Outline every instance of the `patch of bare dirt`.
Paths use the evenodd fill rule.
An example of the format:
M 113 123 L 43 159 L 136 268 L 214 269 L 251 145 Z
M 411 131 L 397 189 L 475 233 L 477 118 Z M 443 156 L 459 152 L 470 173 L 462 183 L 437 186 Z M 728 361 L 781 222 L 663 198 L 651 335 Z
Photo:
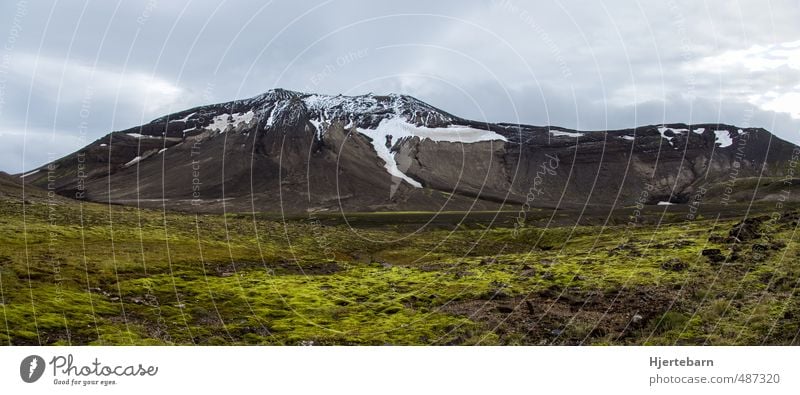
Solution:
M 481 323 L 498 335 L 502 343 L 538 345 L 569 345 L 602 343 L 606 341 L 624 344 L 654 320 L 662 316 L 675 299 L 676 291 L 671 289 L 640 288 L 608 293 L 589 291 L 568 290 L 562 293 L 560 289 L 550 289 L 523 297 L 519 296 L 501 299 L 454 301 L 442 307 L 440 311 L 451 314 L 465 316 L 476 322 Z

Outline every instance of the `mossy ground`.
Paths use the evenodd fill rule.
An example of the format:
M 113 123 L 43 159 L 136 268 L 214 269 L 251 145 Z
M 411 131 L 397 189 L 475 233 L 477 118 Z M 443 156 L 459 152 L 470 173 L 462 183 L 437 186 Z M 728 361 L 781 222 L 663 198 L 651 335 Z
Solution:
M 299 219 L 283 222 L 257 215 L 196 215 L 91 204 L 34 202 L 23 206 L 20 201 L 4 201 L 0 218 L 0 344 L 207 344 L 405 344 L 796 344 L 800 313 L 795 290 L 800 274 L 795 219 L 763 220 L 760 238 L 733 243 L 725 238 L 737 220 L 702 219 L 643 225 L 529 227 L 516 236 L 511 227 L 477 223 L 416 229 L 394 225 L 393 217 L 427 213 L 383 214 L 369 218 L 370 226 L 356 227 Z M 716 262 L 702 251 L 718 249 L 725 260 Z

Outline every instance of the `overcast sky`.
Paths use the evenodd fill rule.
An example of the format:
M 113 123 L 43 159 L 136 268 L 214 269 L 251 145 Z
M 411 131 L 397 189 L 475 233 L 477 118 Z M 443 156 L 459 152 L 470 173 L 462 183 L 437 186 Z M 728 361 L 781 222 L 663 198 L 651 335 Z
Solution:
M 800 1 L 583 1 L 573 0 L 407 1 L 276 1 L 172 0 L 22 1 L 6 0 L 0 7 L 0 169 L 14 174 L 74 151 L 111 131 L 136 126 L 157 117 L 193 106 L 253 96 L 275 87 L 328 94 L 407 93 L 459 116 L 484 121 L 556 125 L 579 129 L 606 129 L 667 122 L 718 122 L 750 127 L 763 127 L 792 142 L 800 143 Z

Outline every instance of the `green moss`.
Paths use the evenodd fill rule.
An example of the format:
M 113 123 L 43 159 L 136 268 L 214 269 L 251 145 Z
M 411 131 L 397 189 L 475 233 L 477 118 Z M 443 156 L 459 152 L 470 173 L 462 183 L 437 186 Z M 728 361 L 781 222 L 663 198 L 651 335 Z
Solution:
M 438 227 L 412 233 L 393 224 L 431 213 L 354 214 L 366 226 L 322 225 L 302 219 L 281 223 L 265 215 L 194 215 L 85 204 L 26 205 L 24 218 L 21 204 L 12 201 L 0 206 L 0 269 L 1 297 L 0 344 L 15 344 L 535 344 L 548 338 L 534 338 L 523 325 L 500 332 L 481 315 L 450 308 L 466 302 L 492 303 L 499 294 L 508 299 L 539 295 L 581 294 L 610 295 L 626 290 L 656 291 L 667 302 L 657 305 L 630 306 L 631 314 L 641 307 L 656 311 L 630 332 L 594 336 L 598 318 L 609 306 L 578 303 L 569 307 L 577 312 L 595 309 L 598 315 L 578 315 L 560 337 L 572 343 L 607 344 L 791 344 L 797 331 L 800 314 L 792 296 L 800 272 L 797 243 L 792 243 L 792 226 L 776 225 L 768 240 L 786 240 L 780 249 L 754 253 L 751 241 L 742 246 L 737 261 L 713 264 L 701 252 L 715 247 L 730 257 L 729 244 L 708 241 L 710 235 L 724 236 L 733 222 L 708 220 L 644 226 L 526 228 L 517 236 L 510 227 L 489 227 L 479 222 L 449 229 Z M 675 258 L 686 264 L 675 270 L 665 270 L 661 263 Z M 554 318 L 544 315 L 537 322 L 549 322 Z M 553 295 L 547 304 L 560 302 Z

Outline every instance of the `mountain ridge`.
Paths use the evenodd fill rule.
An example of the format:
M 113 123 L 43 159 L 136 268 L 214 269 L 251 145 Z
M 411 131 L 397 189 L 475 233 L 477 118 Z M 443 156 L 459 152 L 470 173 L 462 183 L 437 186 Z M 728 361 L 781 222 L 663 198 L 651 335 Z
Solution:
M 51 164 L 54 170 L 25 176 L 25 182 L 40 186 L 51 177 L 57 193 L 67 196 L 81 196 L 94 201 L 208 211 L 370 211 L 466 209 L 496 209 L 505 204 L 519 205 L 530 203 L 528 192 L 540 177 L 535 169 L 549 157 L 558 158 L 559 166 L 542 183 L 549 185 L 535 200 L 535 207 L 579 207 L 583 205 L 631 205 L 646 187 L 654 190 L 648 204 L 663 202 L 683 203 L 703 185 L 709 185 L 713 196 L 723 195 L 717 190 L 735 174 L 734 179 L 785 177 L 797 147 L 763 129 L 711 123 L 689 125 L 678 123 L 604 131 L 578 131 L 560 127 L 480 122 L 461 118 L 405 94 L 334 96 L 274 89 L 250 98 L 196 107 L 169 114 L 137 127 L 114 132 Z M 743 199 L 750 193 L 758 200 L 775 199 L 774 193 L 762 194 L 750 181 L 724 194 Z

